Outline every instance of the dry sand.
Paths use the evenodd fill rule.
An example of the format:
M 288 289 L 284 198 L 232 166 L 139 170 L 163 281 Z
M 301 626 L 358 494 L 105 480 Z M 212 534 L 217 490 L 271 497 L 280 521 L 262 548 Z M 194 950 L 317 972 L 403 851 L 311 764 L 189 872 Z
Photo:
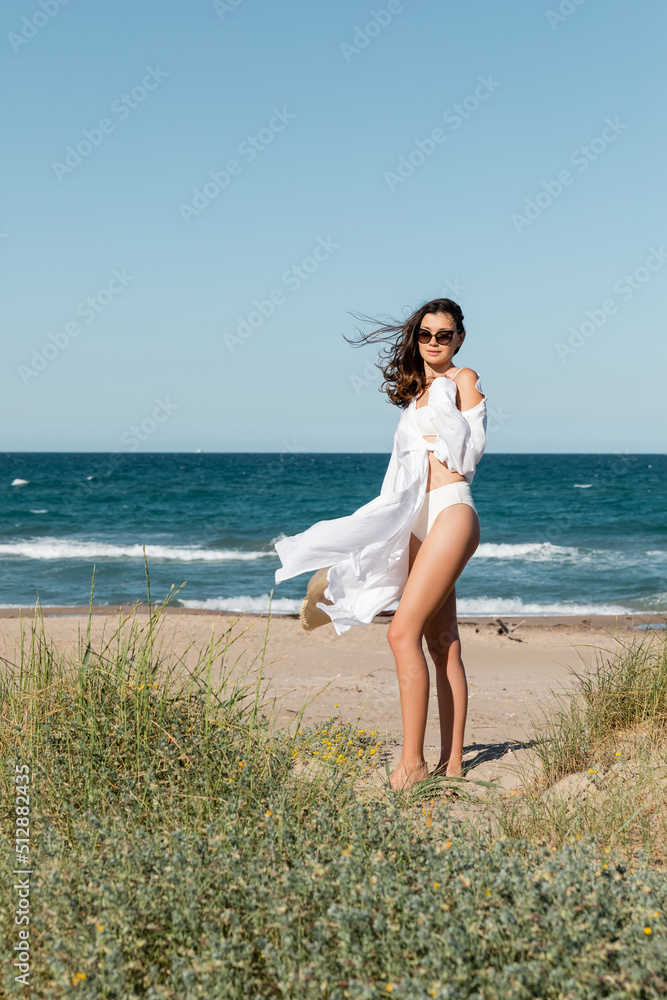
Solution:
M 278 698 L 280 724 L 288 725 L 307 701 L 303 723 L 320 722 L 335 714 L 396 740 L 401 736 L 400 706 L 393 658 L 386 637 L 390 615 L 378 616 L 368 627 L 351 629 L 340 637 L 329 624 L 309 634 L 301 629 L 296 616 L 237 615 L 167 608 L 162 629 L 164 647 L 182 657 L 192 640 L 199 646 L 226 633 L 238 637 L 227 653 L 238 670 L 259 666 L 262 649 L 266 640 L 264 671 L 269 698 Z M 512 639 L 500 631 L 495 618 L 461 619 L 460 632 L 470 694 L 465 756 L 479 764 L 502 759 L 516 741 L 528 741 L 534 733 L 533 721 L 553 696 L 550 692 L 568 687 L 571 668 L 580 671 L 606 651 L 611 653 L 640 633 L 633 626 L 666 621 L 659 616 L 582 618 L 530 618 L 518 626 Z M 44 609 L 44 629 L 60 648 L 66 648 L 87 632 L 87 608 Z M 31 609 L 0 611 L 0 657 L 15 660 L 22 625 L 30 625 Z M 432 668 L 432 704 L 425 741 L 427 762 L 438 759 L 439 741 L 434 673 Z M 96 608 L 93 618 L 93 640 L 112 634 L 118 623 L 119 608 Z M 519 623 L 519 618 L 502 619 L 510 629 Z M 185 662 L 192 662 L 195 653 L 191 648 Z M 138 617 L 145 616 L 145 609 L 139 607 Z

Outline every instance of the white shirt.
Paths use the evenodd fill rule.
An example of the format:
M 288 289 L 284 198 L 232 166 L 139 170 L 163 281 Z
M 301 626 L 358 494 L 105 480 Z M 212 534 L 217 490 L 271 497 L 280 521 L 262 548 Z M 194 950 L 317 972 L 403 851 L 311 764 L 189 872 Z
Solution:
M 331 566 L 324 595 L 333 605 L 318 603 L 317 607 L 330 617 L 339 636 L 354 625 L 368 625 L 376 615 L 401 597 L 408 575 L 411 527 L 423 503 L 429 470 L 428 447 L 417 421 L 416 397 L 401 412 L 380 495 L 347 516 L 317 522 L 303 532 L 278 540 L 274 545 L 282 564 L 275 574 L 276 584 L 305 572 Z M 456 407 L 456 383 L 445 375 L 432 380 L 429 391 L 430 415 L 437 434 L 433 454 L 451 470 L 458 473 L 471 483 L 486 443 L 486 396 L 475 406 L 463 412 Z M 479 378 L 475 387 L 482 392 Z

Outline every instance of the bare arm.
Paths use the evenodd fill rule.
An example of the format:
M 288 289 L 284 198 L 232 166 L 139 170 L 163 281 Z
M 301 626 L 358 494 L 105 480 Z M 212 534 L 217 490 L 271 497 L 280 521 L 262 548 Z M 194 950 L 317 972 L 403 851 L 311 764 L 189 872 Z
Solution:
M 456 379 L 457 389 L 457 406 L 463 412 L 474 407 L 484 399 L 484 395 L 475 387 L 479 377 L 477 372 L 469 368 L 462 368 Z

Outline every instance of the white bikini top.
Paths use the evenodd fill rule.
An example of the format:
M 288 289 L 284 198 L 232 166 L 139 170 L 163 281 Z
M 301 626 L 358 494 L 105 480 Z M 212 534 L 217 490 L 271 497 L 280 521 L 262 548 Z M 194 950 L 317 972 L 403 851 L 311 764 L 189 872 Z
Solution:
M 416 409 L 417 424 L 421 433 L 424 436 L 436 436 L 436 429 L 432 422 L 430 410 L 430 403 Z M 434 443 L 426 442 L 427 450 L 434 450 Z
M 416 408 L 416 414 L 417 424 L 422 435 L 425 436 L 435 436 L 437 432 L 432 420 L 430 402 L 425 405 Z M 435 446 L 435 442 L 425 442 L 428 451 L 433 451 Z M 458 369 L 451 380 L 455 381 L 456 377 L 462 369 Z

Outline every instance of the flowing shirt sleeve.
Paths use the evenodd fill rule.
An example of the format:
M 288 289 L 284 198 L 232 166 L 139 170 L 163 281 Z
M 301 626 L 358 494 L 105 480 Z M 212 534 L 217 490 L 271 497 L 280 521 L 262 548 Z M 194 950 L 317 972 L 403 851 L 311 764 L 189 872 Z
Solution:
M 379 496 L 347 516 L 317 522 L 299 534 L 280 539 L 273 544 L 282 564 L 275 573 L 276 584 L 307 571 L 329 567 L 324 597 L 332 604 L 317 603 L 317 607 L 330 617 L 337 633 L 341 634 L 352 626 L 369 624 L 374 616 L 400 598 L 408 576 L 410 527 L 423 501 L 428 462 L 425 446 L 415 447 L 416 442 L 422 444 L 419 433 L 409 434 L 409 415 L 404 411 L 394 438 L 392 451 Z

